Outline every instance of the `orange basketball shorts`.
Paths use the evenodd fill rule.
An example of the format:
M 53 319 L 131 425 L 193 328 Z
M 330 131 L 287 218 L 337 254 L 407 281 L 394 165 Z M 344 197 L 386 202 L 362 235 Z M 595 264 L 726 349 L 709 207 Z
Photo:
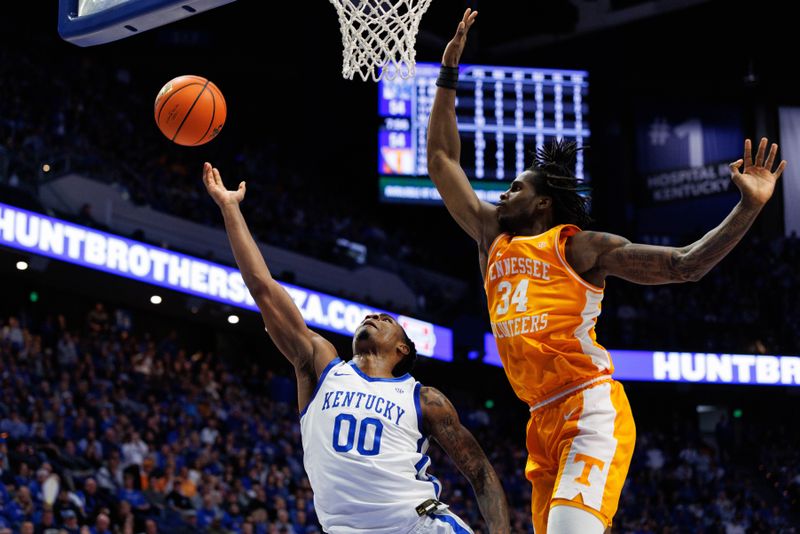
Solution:
M 561 505 L 578 507 L 598 517 L 608 528 L 611 524 L 627 474 L 635 443 L 635 427 L 630 406 L 622 385 L 609 377 L 600 377 L 590 381 L 590 385 L 573 392 L 568 391 L 532 407 L 527 430 L 528 457 L 525 475 L 532 484 L 532 518 L 536 534 L 545 534 L 550 507 Z

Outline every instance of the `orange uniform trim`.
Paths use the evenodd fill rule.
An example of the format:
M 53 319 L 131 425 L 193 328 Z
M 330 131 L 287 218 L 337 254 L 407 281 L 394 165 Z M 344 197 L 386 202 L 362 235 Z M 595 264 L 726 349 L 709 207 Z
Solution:
M 569 275 L 584 286 L 595 292 L 602 293 L 604 292 L 604 288 L 592 284 L 583 279 L 578 273 L 576 273 L 566 260 L 566 251 L 565 253 L 566 239 L 562 245 L 561 240 L 561 233 L 568 228 L 578 228 L 571 225 L 566 225 L 560 229 L 555 239 L 555 248 L 556 254 L 560 262 Z
M 498 243 L 503 237 L 507 236 L 507 234 L 503 233 L 499 233 L 495 238 L 490 246 L 488 250 L 487 257 L 488 261 L 487 262 L 487 267 L 488 267 L 488 263 L 491 259 L 491 255 Z M 487 269 L 487 274 L 488 272 L 488 268 Z
M 568 384 L 554 392 L 545 398 L 530 407 L 530 411 L 533 412 L 558 400 L 564 397 L 595 385 L 613 380 L 613 378 L 610 374 L 593 377 L 576 383 Z

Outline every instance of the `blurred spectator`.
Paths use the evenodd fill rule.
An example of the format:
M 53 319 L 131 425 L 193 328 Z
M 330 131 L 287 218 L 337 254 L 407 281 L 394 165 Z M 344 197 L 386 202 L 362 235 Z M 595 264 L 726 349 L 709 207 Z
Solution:
M 90 331 L 94 333 L 99 333 L 108 329 L 109 325 L 109 317 L 102 302 L 98 302 L 92 310 L 87 314 L 87 321 Z
M 302 468 L 302 451 L 294 398 L 285 391 L 292 380 L 284 369 L 245 365 L 240 369 L 206 351 L 187 346 L 176 331 L 161 339 L 143 331 L 91 327 L 99 321 L 86 321 L 83 332 L 70 334 L 66 320 L 52 321 L 62 310 L 47 310 L 42 320 L 12 323 L 23 331 L 21 347 L 6 336 L 0 340 L 0 368 L 14 370 L 0 375 L 0 429 L 9 436 L 0 442 L 0 527 L 21 532 L 26 521 L 33 523 L 35 534 L 58 532 L 120 533 L 197 532 L 282 532 L 304 534 L 320 532 L 313 506 L 313 496 Z M 669 434 L 641 431 L 615 525 L 615 532 L 678 532 L 792 532 L 791 507 L 797 502 L 800 474 L 796 433 L 774 429 L 756 432 L 766 437 L 748 449 L 762 451 L 758 471 L 752 456 L 742 457 L 730 442 L 730 420 L 722 420 L 714 433 L 700 437 L 685 429 L 672 429 Z M 530 486 L 524 475 L 525 443 L 496 430 L 503 425 L 501 412 L 471 406 L 461 410 L 503 480 L 511 508 L 513 533 L 530 533 Z M 428 451 L 450 506 L 479 532 L 487 532 L 469 485 L 436 446 Z M 138 355 L 154 351 L 162 373 L 135 374 Z M 61 356 L 55 349 L 68 335 L 77 356 L 68 372 L 62 371 Z M 759 493 L 756 476 L 769 481 L 785 496 L 783 501 Z M 52 510 L 45 505 L 46 482 L 54 475 L 60 486 Z M 9 316 L 0 318 L 1 326 L 12 325 Z
M 91 227 L 98 226 L 92 214 L 92 206 L 88 203 L 84 203 L 81 207 L 78 213 L 77 220 L 80 224 Z
M 100 513 L 102 514 L 98 514 L 95 524 L 90 530 L 90 534 L 112 534 L 110 527 L 111 524 L 109 516 L 104 513 Z

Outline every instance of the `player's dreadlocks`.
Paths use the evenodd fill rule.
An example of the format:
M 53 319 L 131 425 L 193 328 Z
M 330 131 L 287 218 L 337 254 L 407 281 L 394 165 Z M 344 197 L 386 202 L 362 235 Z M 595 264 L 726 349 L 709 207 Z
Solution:
M 551 197 L 553 201 L 553 208 L 554 224 L 573 224 L 582 228 L 590 223 L 591 219 L 588 213 L 590 187 L 574 176 L 574 169 L 577 151 L 581 150 L 574 141 L 555 140 L 536 150 L 533 164 L 527 170 L 534 174 L 532 182 L 537 193 Z

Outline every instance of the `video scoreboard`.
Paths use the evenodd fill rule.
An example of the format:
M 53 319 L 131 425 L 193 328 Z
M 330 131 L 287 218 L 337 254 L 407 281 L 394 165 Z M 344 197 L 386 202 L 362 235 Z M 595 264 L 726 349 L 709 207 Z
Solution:
M 553 137 L 575 140 L 581 146 L 587 143 L 590 133 L 587 118 L 588 73 L 584 71 L 472 65 L 461 65 L 456 110 L 462 144 L 461 163 L 479 198 L 494 203 L 512 180 L 531 164 L 533 151 Z M 379 84 L 379 144 L 378 167 L 381 200 L 392 202 L 437 203 L 441 200 L 427 173 L 426 146 L 428 119 L 435 95 L 439 64 L 417 63 L 415 77 L 409 79 L 381 80 Z M 585 179 L 583 152 L 578 152 L 577 177 Z

